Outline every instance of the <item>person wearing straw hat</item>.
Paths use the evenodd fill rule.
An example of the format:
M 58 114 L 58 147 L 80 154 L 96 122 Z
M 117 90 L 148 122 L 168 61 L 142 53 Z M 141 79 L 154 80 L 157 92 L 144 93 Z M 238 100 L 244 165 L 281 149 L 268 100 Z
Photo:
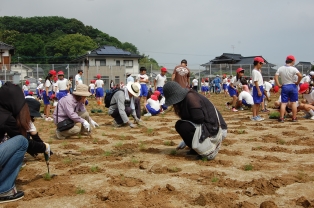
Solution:
M 186 145 L 191 149 L 190 153 L 194 153 L 192 144 L 194 135 L 196 132 L 196 126 L 202 124 L 203 128 L 203 132 L 201 137 L 197 137 L 203 142 L 207 141 L 210 145 L 207 150 L 207 155 L 200 155 L 203 157 L 207 157 L 207 159 L 214 159 L 218 152 L 222 141 L 227 135 L 227 125 L 219 111 L 215 107 L 206 97 L 192 90 L 189 90 L 180 86 L 177 82 L 172 81 L 166 83 L 163 88 L 167 106 L 173 105 L 175 113 L 181 119 L 176 122 L 175 127 L 176 130 L 182 138 L 183 140 L 177 148 L 178 149 L 183 149 Z M 219 131 L 220 126 L 222 130 L 222 137 L 216 139 L 215 138 Z
M 53 118 L 54 116 L 54 122 L 56 125 L 61 122 L 67 119 L 71 119 L 75 123 L 81 123 L 81 128 L 75 125 L 71 128 L 67 130 L 63 131 L 56 130 L 56 135 L 58 139 L 64 139 L 69 136 L 77 135 L 80 133 L 81 135 L 91 131 L 91 126 L 95 128 L 99 126 L 95 121 L 93 121 L 86 109 L 85 106 L 86 97 L 90 96 L 92 94 L 88 90 L 88 86 L 84 84 L 78 84 L 75 91 L 71 94 L 64 97 L 59 101 L 57 106 L 54 111 Z
M 112 97 L 110 102 L 110 106 L 108 110 L 108 114 L 112 116 L 114 119 L 114 126 L 119 127 L 128 125 L 132 128 L 136 127 L 135 126 L 128 118 L 131 113 L 136 123 L 137 123 L 141 122 L 140 121 L 141 112 L 140 101 L 139 99 L 133 99 L 136 98 L 140 95 L 140 85 L 138 82 L 132 83 L 134 82 L 128 82 L 126 88 L 125 86 L 124 90 L 119 90 L 114 93 Z

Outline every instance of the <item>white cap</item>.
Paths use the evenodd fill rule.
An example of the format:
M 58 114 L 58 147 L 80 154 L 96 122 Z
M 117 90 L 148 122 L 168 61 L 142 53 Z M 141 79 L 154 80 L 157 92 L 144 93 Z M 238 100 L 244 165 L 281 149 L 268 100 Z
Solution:
M 307 76 L 305 75 L 307 74 L 303 74 L 303 77 Z
M 42 78 L 37 79 L 40 81 L 42 81 Z

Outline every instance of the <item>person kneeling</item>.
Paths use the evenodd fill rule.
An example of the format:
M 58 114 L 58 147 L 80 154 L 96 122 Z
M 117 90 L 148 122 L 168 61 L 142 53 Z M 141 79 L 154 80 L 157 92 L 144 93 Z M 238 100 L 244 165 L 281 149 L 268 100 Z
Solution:
M 147 101 L 146 106 L 145 104 L 145 108 L 147 112 L 147 113 L 143 115 L 146 116 L 152 116 L 152 115 L 154 116 L 159 114 L 160 112 L 160 106 L 157 96 L 153 94 Z
M 81 134 L 86 134 L 91 132 L 91 124 L 93 128 L 94 127 L 99 126 L 96 122 L 92 120 L 87 111 L 85 105 L 86 98 L 92 94 L 88 90 L 88 86 L 84 84 L 79 84 L 73 94 L 69 94 L 61 99 L 58 103 L 56 108 L 55 108 L 53 116 L 54 116 L 54 122 L 57 126 L 56 135 L 58 139 L 65 139 L 66 137 Z M 77 123 L 81 123 L 81 128 L 75 125 Z M 65 126 L 61 127 L 63 123 Z
M 190 147 L 193 150 L 189 152 L 198 154 L 200 158 L 205 158 L 209 160 L 214 159 L 220 149 L 221 143 L 227 134 L 227 125 L 219 111 L 215 107 L 206 97 L 192 90 L 185 89 L 175 82 L 167 82 L 163 88 L 167 106 L 173 105 L 176 115 L 181 118 L 176 122 L 175 127 L 176 131 L 179 133 L 183 140 L 176 149 L 182 149 L 186 146 Z

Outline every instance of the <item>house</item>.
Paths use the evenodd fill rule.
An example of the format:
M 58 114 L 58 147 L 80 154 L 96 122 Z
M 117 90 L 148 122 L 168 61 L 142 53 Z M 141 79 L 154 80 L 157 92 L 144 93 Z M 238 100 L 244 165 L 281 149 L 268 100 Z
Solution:
M 13 81 L 13 76 L 14 78 L 15 73 L 10 71 L 11 56 L 14 55 L 14 47 L 5 43 L 0 41 L 0 80 L 6 81 L 8 80 Z
M 224 53 L 220 56 L 217 56 L 212 60 L 206 63 L 201 65 L 205 67 L 205 71 L 201 74 L 206 74 L 210 75 L 215 74 L 230 74 L 235 75 L 235 73 L 236 69 L 240 67 L 244 69 L 245 69 L 245 75 L 247 76 L 251 76 L 251 72 L 254 68 L 253 64 L 255 56 L 250 56 L 244 57 L 240 54 Z M 263 65 L 262 70 L 262 75 L 265 76 L 274 76 L 276 69 L 273 68 L 275 65 L 268 62 L 263 56 L 259 55 L 256 56 L 262 57 L 265 61 L 266 64 Z M 206 71 L 208 72 L 210 73 L 206 73 Z
M 79 57 L 71 62 L 78 64 L 76 66 L 71 63 L 70 71 L 70 75 L 76 76 L 78 69 L 83 69 L 83 83 L 89 83 L 91 79 L 96 79 L 96 75 L 100 74 L 105 83 L 105 89 L 109 89 L 110 80 L 113 80 L 116 84 L 121 82 L 121 81 L 125 82 L 126 80 L 125 74 L 128 72 L 134 76 L 139 73 L 139 59 L 143 57 L 137 54 L 133 54 L 127 51 L 117 48 L 113 46 L 109 46 L 105 45 L 91 51 L 82 56 Z
M 299 73 L 305 74 L 309 74 L 309 73 L 311 70 L 313 66 L 311 63 L 312 62 L 308 62 L 300 61 L 299 63 L 294 66 L 301 72 Z

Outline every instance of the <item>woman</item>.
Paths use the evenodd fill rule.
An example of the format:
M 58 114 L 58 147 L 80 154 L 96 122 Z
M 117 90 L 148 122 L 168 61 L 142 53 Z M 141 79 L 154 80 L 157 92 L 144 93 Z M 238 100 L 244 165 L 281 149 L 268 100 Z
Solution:
M 235 112 L 239 111 L 235 108 L 238 98 L 237 84 L 238 86 L 241 82 L 241 78 L 244 74 L 244 69 L 240 68 L 239 67 L 236 71 L 236 76 L 232 77 L 232 78 L 228 87 L 228 91 L 231 98 L 232 96 L 233 100 L 231 102 L 227 102 L 226 104 L 229 109 L 230 103 L 232 107 L 231 111 Z
M 28 147 L 28 142 L 26 138 L 30 123 L 30 117 L 28 107 L 25 102 L 24 95 L 21 88 L 7 81 L 0 89 L 0 160 L 0 204 L 2 203 L 14 201 L 18 200 L 24 197 L 24 191 L 17 191 L 15 185 L 15 181 L 20 170 L 24 157 L 24 155 Z
M 45 121 L 53 121 L 53 120 L 50 116 L 50 98 L 53 93 L 52 91 L 53 89 L 53 85 L 52 81 L 56 75 L 56 71 L 51 69 L 45 80 L 44 87 L 43 95 L 44 107 Z
M 215 158 L 220 148 L 221 141 L 226 137 L 227 133 L 227 126 L 223 118 L 219 112 L 214 106 L 207 98 L 200 94 L 192 90 L 185 89 L 181 87 L 178 83 L 172 81 L 166 83 L 163 88 L 167 106 L 173 105 L 174 111 L 175 109 L 175 114 L 181 118 L 181 120 L 178 120 L 175 125 L 176 130 L 180 135 L 184 141 L 176 148 L 183 149 L 186 145 L 192 149 L 191 153 L 195 153 L 194 149 L 199 152 L 195 147 L 193 137 L 196 137 L 196 131 L 202 124 L 202 135 L 196 138 L 196 140 L 201 140 L 201 143 L 206 143 L 209 145 L 205 155 L 201 153 L 200 157 L 202 158 L 205 157 L 210 160 Z M 222 130 L 222 137 L 218 138 L 216 136 L 219 132 L 220 125 Z

